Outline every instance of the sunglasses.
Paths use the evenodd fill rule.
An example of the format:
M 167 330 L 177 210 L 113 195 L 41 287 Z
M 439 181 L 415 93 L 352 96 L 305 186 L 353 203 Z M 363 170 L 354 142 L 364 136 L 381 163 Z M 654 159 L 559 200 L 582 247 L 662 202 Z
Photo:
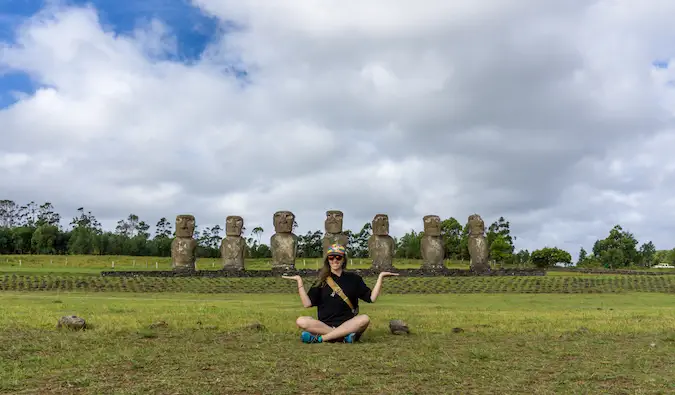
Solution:
M 328 260 L 331 261 L 335 260 L 336 261 L 340 262 L 343 258 L 342 256 L 338 256 L 332 255 L 333 256 L 328 256 Z

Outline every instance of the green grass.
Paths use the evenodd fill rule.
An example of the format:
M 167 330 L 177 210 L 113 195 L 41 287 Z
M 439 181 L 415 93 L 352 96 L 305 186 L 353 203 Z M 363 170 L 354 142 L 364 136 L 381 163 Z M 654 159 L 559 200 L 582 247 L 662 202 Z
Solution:
M 651 293 L 594 295 L 384 295 L 376 304 L 362 306 L 362 312 L 369 315 L 373 322 L 360 344 L 300 344 L 294 321 L 297 316 L 315 313 L 302 308 L 296 295 L 281 294 L 267 295 L 134 294 L 32 293 L 2 292 L 0 302 L 0 392 L 35 394 L 71 393 L 164 394 L 170 393 L 193 394 L 281 394 L 360 393 L 376 394 L 517 393 L 540 394 L 573 393 L 669 393 L 675 391 L 672 375 L 675 351 L 675 309 L 670 295 Z M 60 331 L 54 328 L 58 317 L 71 313 L 84 317 L 93 328 L 83 332 Z M 405 319 L 413 332 L 408 336 L 393 336 L 386 328 L 390 319 Z M 263 332 L 244 328 L 255 320 L 265 325 Z M 164 320 L 169 327 L 148 330 L 150 323 Z M 462 328 L 462 333 L 452 333 L 451 328 Z

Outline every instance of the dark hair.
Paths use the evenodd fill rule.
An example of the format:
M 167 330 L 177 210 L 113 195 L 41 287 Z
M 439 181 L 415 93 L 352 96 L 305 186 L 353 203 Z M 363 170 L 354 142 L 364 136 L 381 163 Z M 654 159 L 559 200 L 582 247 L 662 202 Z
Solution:
M 328 260 L 328 255 L 324 259 L 324 263 L 319 272 L 317 280 L 315 284 L 319 286 L 323 286 L 325 284 L 326 280 L 330 274 L 331 270 Z M 347 254 L 343 255 L 342 269 L 344 270 L 347 265 Z

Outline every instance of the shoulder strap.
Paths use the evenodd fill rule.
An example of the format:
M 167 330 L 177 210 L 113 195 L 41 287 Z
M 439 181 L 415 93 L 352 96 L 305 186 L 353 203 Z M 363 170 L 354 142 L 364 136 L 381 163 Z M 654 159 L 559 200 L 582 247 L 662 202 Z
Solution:
M 333 279 L 330 276 L 326 278 L 326 282 L 333 290 L 336 293 L 342 298 L 352 311 L 353 313 L 355 310 L 351 302 L 348 297 L 344 294 L 343 290 L 337 285 Z

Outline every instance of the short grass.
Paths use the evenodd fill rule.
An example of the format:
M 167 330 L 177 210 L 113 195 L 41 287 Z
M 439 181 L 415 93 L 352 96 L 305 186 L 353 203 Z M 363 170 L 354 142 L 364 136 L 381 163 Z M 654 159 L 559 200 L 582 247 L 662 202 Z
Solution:
M 0 392 L 30 394 L 326 394 L 482 394 L 486 393 L 533 394 L 586 393 L 634 394 L 671 393 L 675 390 L 672 374 L 675 361 L 675 309 L 671 295 L 652 293 L 589 295 L 385 295 L 375 304 L 360 308 L 373 322 L 360 344 L 301 344 L 294 323 L 296 316 L 315 313 L 301 307 L 296 294 L 256 295 L 154 294 L 114 293 L 98 294 L 57 292 L 33 293 L 1 292 L 0 303 Z M 59 316 L 73 314 L 84 317 L 93 328 L 83 332 L 60 331 L 54 328 Z M 388 320 L 407 320 L 412 332 L 410 336 L 394 336 L 388 332 Z M 166 321 L 167 328 L 147 329 L 151 322 Z M 264 324 L 264 331 L 245 328 L 252 321 Z M 457 334 L 451 328 L 462 328 Z
M 94 255 L 0 255 L 0 272 L 11 273 L 71 273 L 97 275 L 102 271 L 120 271 L 171 270 L 171 258 L 167 257 L 100 256 Z M 196 264 L 198 270 L 220 270 L 223 262 L 218 258 L 198 258 Z M 246 259 L 245 266 L 247 270 L 268 270 L 272 268 L 270 259 Z M 296 267 L 300 269 L 318 269 L 322 263 L 320 259 L 314 258 L 296 258 Z M 394 266 L 401 269 L 414 268 L 420 268 L 422 260 L 404 259 L 395 259 Z M 349 268 L 364 269 L 371 266 L 372 260 L 365 258 L 354 258 L 349 260 Z M 446 266 L 452 268 L 469 269 L 469 261 L 456 261 L 446 260 Z

